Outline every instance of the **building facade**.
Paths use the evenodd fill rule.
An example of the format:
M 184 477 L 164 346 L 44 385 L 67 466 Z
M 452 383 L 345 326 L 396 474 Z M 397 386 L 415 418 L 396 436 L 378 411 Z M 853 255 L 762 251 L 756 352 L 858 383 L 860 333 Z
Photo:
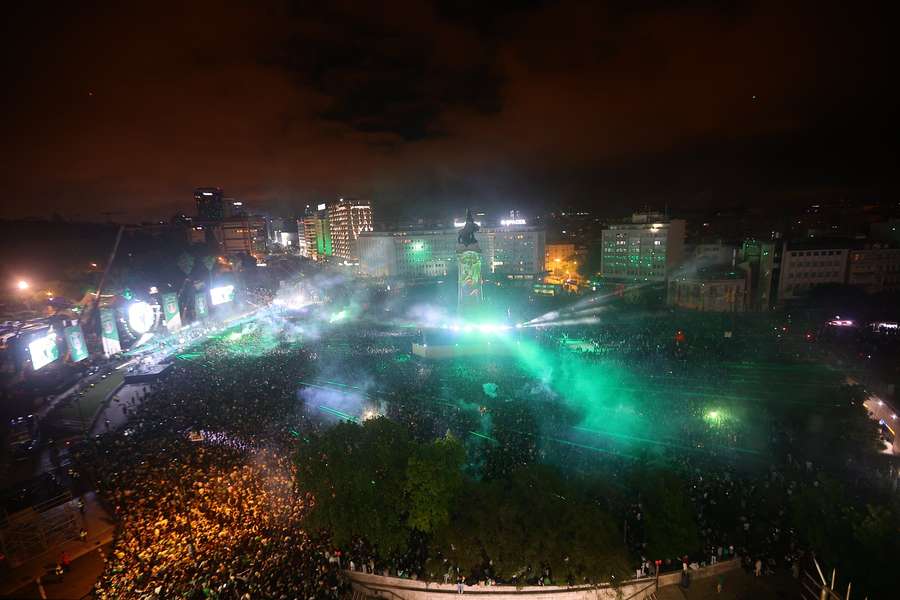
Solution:
M 824 284 L 844 284 L 847 280 L 848 261 L 851 244 L 847 241 L 836 241 L 822 240 L 818 241 L 786 242 L 782 251 L 778 290 L 778 303 L 798 299 L 808 294 L 811 288 Z
M 456 270 L 458 229 L 438 229 L 412 230 L 385 232 L 362 232 L 357 241 L 359 253 L 359 273 L 364 276 L 382 278 L 399 278 L 412 280 L 447 277 Z M 483 227 L 476 235 L 483 254 L 483 262 L 486 275 L 509 280 L 531 280 L 542 275 L 544 268 L 545 240 L 543 229 L 524 226 Z
M 684 251 L 685 221 L 677 219 L 669 219 L 658 213 L 635 213 L 628 222 L 611 224 L 602 230 L 602 239 L 601 273 L 603 279 L 622 282 L 665 282 L 669 276 L 682 262 Z
M 297 246 L 299 255 L 310 259 L 310 241 L 306 234 L 306 217 L 297 218 Z
M 865 247 L 851 250 L 848 259 L 848 265 L 847 284 L 863 288 L 867 293 L 891 292 L 900 291 L 900 248 L 891 247 L 886 244 L 872 244 Z
M 327 207 L 327 213 L 334 256 L 349 260 L 358 260 L 357 239 L 361 233 L 373 231 L 373 215 L 371 206 L 368 201 L 342 199 Z
M 747 308 L 747 273 L 740 269 L 732 271 L 700 271 L 692 270 L 690 274 L 675 273 L 669 280 L 667 297 L 669 305 L 704 312 L 744 312 Z
M 748 272 L 747 310 L 763 311 L 771 308 L 775 294 L 774 285 L 780 272 L 775 268 L 779 263 L 781 244 L 773 241 L 765 241 L 754 239 L 744 240 L 740 253 L 740 266 Z
M 358 241 L 360 275 L 379 278 L 399 278 L 411 280 L 445 277 L 455 268 L 457 240 L 456 230 L 441 229 L 443 230 L 415 230 L 391 232 L 361 232 Z
M 331 229 L 326 204 L 320 203 L 315 211 L 308 207 L 304 216 L 297 220 L 298 238 L 298 244 L 301 256 L 318 261 L 325 260 L 334 254 L 331 233 Z
M 216 227 L 218 240 L 224 254 L 235 254 L 244 253 L 252 255 L 258 258 L 264 256 L 267 252 L 267 225 L 265 219 L 261 217 L 244 217 L 224 220 Z
M 702 243 L 696 244 L 686 249 L 686 255 L 690 257 L 690 261 L 692 265 L 699 267 L 721 265 L 735 265 L 738 252 L 737 248 L 732 245 L 720 242 L 713 243 Z
M 511 225 L 496 227 L 482 227 L 478 235 L 480 244 L 484 250 L 484 264 L 494 279 L 500 279 L 529 281 L 542 277 L 545 270 L 546 238 L 544 228 L 523 225 Z

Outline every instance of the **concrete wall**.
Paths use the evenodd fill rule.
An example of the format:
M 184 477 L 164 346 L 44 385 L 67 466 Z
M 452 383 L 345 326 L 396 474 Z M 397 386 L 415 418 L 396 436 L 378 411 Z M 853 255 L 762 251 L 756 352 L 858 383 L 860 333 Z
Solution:
M 590 587 L 527 586 L 519 588 L 512 586 L 465 586 L 464 595 L 477 595 L 495 600 L 579 600 L 643 600 L 656 590 L 654 578 L 628 580 L 616 589 L 609 586 Z M 344 571 L 345 575 L 351 580 L 354 590 L 371 597 L 383 598 L 387 600 L 422 600 L 447 599 L 449 594 L 458 594 L 456 585 L 382 576 L 354 571 Z M 711 577 L 739 567 L 740 561 L 736 559 L 719 563 L 690 572 L 693 580 Z M 681 571 L 660 575 L 659 586 L 676 585 L 680 582 Z

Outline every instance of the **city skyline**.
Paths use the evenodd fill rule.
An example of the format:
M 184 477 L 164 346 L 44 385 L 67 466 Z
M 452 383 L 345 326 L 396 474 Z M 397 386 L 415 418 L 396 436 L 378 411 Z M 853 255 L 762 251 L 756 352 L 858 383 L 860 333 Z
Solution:
M 758 202 L 771 206 L 820 198 L 885 199 L 895 188 L 891 174 L 896 146 L 879 132 L 889 112 L 886 22 L 864 7 L 818 5 L 814 13 L 774 3 L 695 4 L 675 9 L 651 2 L 625 9 L 567 2 L 493 3 L 487 8 L 475 4 L 402 2 L 388 20 L 374 8 L 336 5 L 302 8 L 281 2 L 253 8 L 194 3 L 179 13 L 159 14 L 155 8 L 86 6 L 45 15 L 25 6 L 12 16 L 18 27 L 7 40 L 10 56 L 4 156 L 12 201 L 4 203 L 2 218 L 60 214 L 70 219 L 134 221 L 163 218 L 188 209 L 192 188 L 212 184 L 269 212 L 290 213 L 321 199 L 354 196 L 369 199 L 386 215 L 405 216 L 411 210 L 443 212 L 461 203 L 492 209 L 573 206 L 599 209 L 667 203 L 689 207 Z

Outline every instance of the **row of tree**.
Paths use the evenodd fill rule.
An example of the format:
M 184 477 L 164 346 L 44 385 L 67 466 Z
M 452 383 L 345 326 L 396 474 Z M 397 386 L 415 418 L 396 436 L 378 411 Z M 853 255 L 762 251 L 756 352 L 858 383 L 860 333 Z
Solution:
M 336 547 L 349 548 L 362 539 L 373 554 L 386 559 L 428 553 L 424 576 L 439 579 L 451 564 L 465 573 L 487 573 L 504 581 L 524 581 L 548 570 L 557 582 L 605 582 L 623 578 L 629 571 L 629 559 L 616 509 L 622 496 L 604 481 L 570 477 L 554 467 L 532 463 L 516 465 L 506 472 L 475 478 L 464 467 L 466 456 L 461 442 L 449 435 L 431 442 L 414 441 L 403 426 L 383 417 L 360 424 L 345 422 L 303 440 L 297 458 L 299 487 L 316 498 L 308 519 L 312 529 L 328 530 Z M 644 503 L 648 551 L 654 555 L 674 557 L 699 549 L 699 538 L 685 491 L 679 479 L 661 471 L 634 478 Z

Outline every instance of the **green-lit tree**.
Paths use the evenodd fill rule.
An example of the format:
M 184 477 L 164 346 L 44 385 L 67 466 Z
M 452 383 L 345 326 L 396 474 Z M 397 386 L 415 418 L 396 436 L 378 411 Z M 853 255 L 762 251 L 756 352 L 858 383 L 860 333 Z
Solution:
M 549 466 L 529 465 L 515 470 L 507 478 L 468 483 L 453 515 L 452 526 L 441 532 L 438 543 L 441 552 L 453 564 L 467 571 L 489 564 L 494 574 L 502 578 L 523 580 L 540 576 L 544 568 L 549 568 L 554 582 L 563 584 L 569 581 L 598 583 L 627 573 L 627 558 L 613 519 L 601 506 L 586 495 L 581 484 L 571 484 L 561 479 L 557 470 Z
M 635 475 L 636 486 L 640 491 L 644 510 L 647 547 L 648 556 L 655 558 L 672 558 L 694 552 L 700 548 L 700 536 L 684 483 L 675 475 L 665 469 L 651 469 Z
M 432 443 L 418 445 L 409 457 L 406 469 L 405 495 L 408 511 L 407 522 L 410 527 L 424 533 L 430 533 L 449 524 L 451 508 L 463 484 L 462 469 L 465 458 L 465 450 L 453 436 L 449 435 Z
M 362 426 L 347 422 L 338 425 L 320 435 L 312 437 L 302 444 L 297 457 L 299 487 L 314 494 L 316 502 L 308 517 L 311 528 L 327 529 L 338 546 L 347 546 L 355 536 L 365 538 L 381 555 L 388 556 L 405 550 L 408 537 L 404 498 L 406 466 L 410 450 L 408 437 L 402 427 L 384 418 L 368 420 Z

